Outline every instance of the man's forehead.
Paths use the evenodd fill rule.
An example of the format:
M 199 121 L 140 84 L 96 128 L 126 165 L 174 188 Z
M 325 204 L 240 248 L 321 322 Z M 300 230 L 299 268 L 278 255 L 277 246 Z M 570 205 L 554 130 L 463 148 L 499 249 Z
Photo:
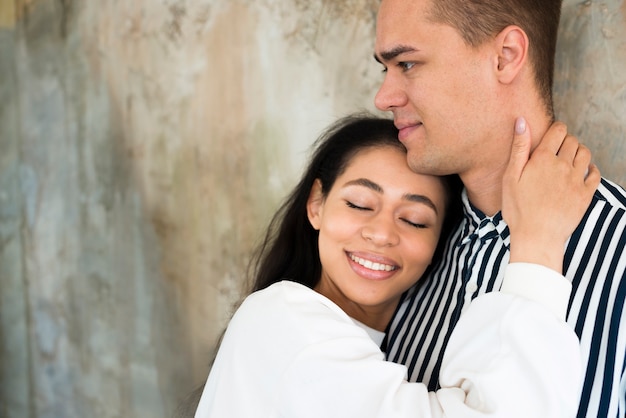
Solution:
M 376 31 L 376 37 L 392 36 L 394 34 L 409 33 L 413 30 L 427 24 L 433 24 L 433 22 L 428 20 L 427 8 L 428 0 L 382 0 L 377 16 Z
M 416 0 L 382 0 L 377 20 L 375 47 L 375 51 L 378 58 L 387 60 L 389 56 L 396 56 L 402 53 L 414 51 L 421 49 L 420 45 L 430 37 L 429 33 L 433 29 L 435 24 L 427 19 L 424 13 L 420 11 L 423 6 L 424 1 Z
M 387 19 L 389 18 L 393 20 L 407 18 L 411 19 L 419 17 L 425 19 L 427 16 L 431 6 L 431 0 L 382 0 L 379 6 L 377 18 L 379 19 Z

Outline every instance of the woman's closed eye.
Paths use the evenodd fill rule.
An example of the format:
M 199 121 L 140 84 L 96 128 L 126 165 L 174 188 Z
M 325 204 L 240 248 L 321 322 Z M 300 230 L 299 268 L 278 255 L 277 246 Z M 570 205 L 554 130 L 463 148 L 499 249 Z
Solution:
M 355 204 L 350 201 L 346 201 L 346 205 L 350 208 L 351 208 L 364 211 L 370 211 L 371 209 L 367 207 L 361 206 Z
M 409 220 L 405 218 L 400 218 L 401 220 L 411 226 L 416 228 L 421 229 L 427 228 L 427 225 L 425 224 L 414 222 Z

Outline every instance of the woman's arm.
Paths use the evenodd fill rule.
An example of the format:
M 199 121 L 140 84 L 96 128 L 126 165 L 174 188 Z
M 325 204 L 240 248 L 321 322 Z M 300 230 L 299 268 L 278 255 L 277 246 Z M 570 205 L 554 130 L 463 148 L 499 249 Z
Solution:
M 524 298 L 513 293 L 496 292 L 478 297 L 463 315 L 451 336 L 442 365 L 440 391 L 428 393 L 426 385 L 406 382 L 406 367 L 382 361 L 379 349 L 366 337 L 336 337 L 308 347 L 299 354 L 282 378 L 282 385 L 275 398 L 278 416 L 307 418 L 320 417 L 346 417 L 375 418 L 410 417 L 508 418 L 537 416 L 546 417 L 569 417 L 576 411 L 580 376 L 580 361 L 577 337 L 563 319 L 564 311 L 556 316 L 555 311 L 569 299 L 570 285 L 561 275 L 544 267 L 528 264 L 510 265 L 504 282 L 527 276 L 553 284 L 548 289 L 550 307 L 531 299 L 533 289 L 524 289 Z
M 474 300 L 455 328 L 445 352 L 440 377 L 441 390 L 435 395 L 446 417 L 574 417 L 577 410 L 581 378 L 581 362 L 578 340 L 572 329 L 564 322 L 566 308 L 571 290 L 571 283 L 552 270 L 540 265 L 521 263 L 512 263 L 507 267 L 502 291 L 483 295 Z M 460 397 L 457 387 L 464 389 L 465 398 L 463 404 L 458 398 L 456 403 L 449 397 Z M 495 315 L 505 315 L 501 320 L 493 321 Z

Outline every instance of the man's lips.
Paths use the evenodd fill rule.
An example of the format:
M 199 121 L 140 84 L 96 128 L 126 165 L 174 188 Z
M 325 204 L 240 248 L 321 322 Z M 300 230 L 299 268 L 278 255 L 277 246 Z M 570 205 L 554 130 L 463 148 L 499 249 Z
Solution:
M 398 130 L 398 139 L 402 142 L 403 142 L 408 139 L 408 138 L 414 131 L 422 126 L 422 124 L 420 123 L 406 124 L 397 123 L 396 126 Z

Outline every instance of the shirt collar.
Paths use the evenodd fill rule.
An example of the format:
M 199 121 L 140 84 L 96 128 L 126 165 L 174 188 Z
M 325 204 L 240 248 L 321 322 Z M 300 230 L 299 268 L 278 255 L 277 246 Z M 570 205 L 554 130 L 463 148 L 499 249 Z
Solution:
M 476 240 L 480 240 L 486 242 L 494 238 L 499 237 L 502 239 L 506 247 L 510 248 L 510 236 L 508 226 L 503 219 L 500 211 L 491 217 L 487 216 L 477 208 L 472 205 L 467 195 L 467 191 L 465 188 L 462 193 L 462 199 L 464 216 L 463 227 L 464 228 L 460 246 Z

